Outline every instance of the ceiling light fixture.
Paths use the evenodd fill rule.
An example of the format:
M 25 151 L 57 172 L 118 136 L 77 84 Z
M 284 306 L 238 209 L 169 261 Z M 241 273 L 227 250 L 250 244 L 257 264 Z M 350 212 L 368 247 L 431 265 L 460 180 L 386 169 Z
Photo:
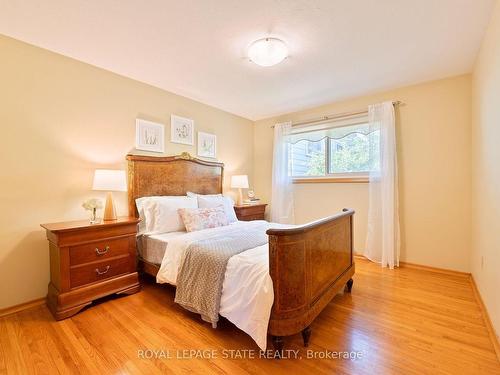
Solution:
M 258 65 L 266 67 L 275 65 L 279 63 L 285 59 L 288 55 L 288 50 L 286 44 L 282 40 L 275 38 L 263 38 L 256 41 L 251 44 L 248 50 L 248 56 L 250 60 Z

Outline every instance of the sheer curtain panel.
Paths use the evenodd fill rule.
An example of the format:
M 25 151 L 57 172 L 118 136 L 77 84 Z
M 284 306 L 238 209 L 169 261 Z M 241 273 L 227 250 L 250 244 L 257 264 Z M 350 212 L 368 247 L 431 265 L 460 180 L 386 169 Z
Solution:
M 396 142 L 395 119 L 394 107 L 392 101 L 369 106 L 370 150 L 370 159 L 372 163 L 369 176 L 369 198 L 368 227 L 365 256 L 369 259 L 391 269 L 399 265 L 400 245 L 400 235 L 398 205 L 398 176 Z
M 277 223 L 294 224 L 294 204 L 292 179 L 289 173 L 289 139 L 291 131 L 291 122 L 284 123 L 276 124 L 274 128 L 274 142 L 273 157 L 272 180 L 271 213 L 271 221 Z

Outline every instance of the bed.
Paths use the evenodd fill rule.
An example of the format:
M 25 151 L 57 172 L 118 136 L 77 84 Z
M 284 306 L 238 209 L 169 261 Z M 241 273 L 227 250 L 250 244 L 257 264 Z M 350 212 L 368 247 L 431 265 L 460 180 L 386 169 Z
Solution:
M 187 246 L 202 239 L 226 235 L 247 229 L 265 231 L 267 244 L 251 248 L 229 259 L 223 286 L 219 313 L 251 336 L 261 349 L 265 349 L 267 332 L 271 335 L 273 345 L 279 356 L 284 346 L 284 337 L 301 333 L 306 347 L 311 337 L 310 325 L 335 295 L 343 289 L 350 293 L 355 269 L 353 258 L 352 239 L 352 220 L 354 211 L 345 209 L 340 213 L 305 225 L 287 226 L 259 221 L 234 223 L 225 228 L 186 233 L 170 233 L 139 238 L 139 270 L 155 277 L 160 281 L 175 285 L 179 258 Z M 136 199 L 151 196 L 183 196 L 189 191 L 201 194 L 221 194 L 224 168 L 222 163 L 201 160 L 184 153 L 176 156 L 160 157 L 128 155 L 128 207 L 131 216 L 139 216 L 136 206 Z M 254 294 L 260 294 L 251 304 L 245 302 Z M 246 271 L 253 278 L 251 283 L 243 277 Z

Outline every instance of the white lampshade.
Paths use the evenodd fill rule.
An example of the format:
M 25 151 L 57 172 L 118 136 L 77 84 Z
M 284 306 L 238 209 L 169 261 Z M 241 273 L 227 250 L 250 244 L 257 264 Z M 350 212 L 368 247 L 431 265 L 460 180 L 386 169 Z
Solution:
M 256 41 L 251 44 L 248 50 L 248 55 L 250 60 L 258 65 L 266 67 L 275 65 L 279 63 L 285 59 L 288 55 L 288 51 L 287 47 L 283 41 L 279 39 L 275 38 L 264 38 Z
M 231 187 L 234 188 L 248 188 L 249 186 L 248 180 L 248 176 L 246 175 L 233 175 L 231 178 Z
M 125 170 L 112 170 L 96 169 L 95 172 L 93 182 L 93 190 L 112 191 L 127 191 Z

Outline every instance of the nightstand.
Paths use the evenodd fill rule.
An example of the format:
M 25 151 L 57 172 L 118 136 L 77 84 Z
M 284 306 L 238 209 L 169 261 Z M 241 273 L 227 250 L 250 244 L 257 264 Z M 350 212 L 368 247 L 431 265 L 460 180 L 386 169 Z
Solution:
M 259 220 L 265 220 L 265 209 L 268 204 L 254 204 L 252 205 L 235 205 L 234 207 L 238 220 L 244 221 Z
M 136 264 L 136 237 L 138 218 L 121 217 L 114 221 L 105 222 L 98 224 L 90 224 L 88 220 L 46 224 L 41 225 L 46 231 L 47 238 L 49 242 L 50 260 L 50 282 L 48 287 L 47 304 L 54 317 L 58 320 L 72 316 L 96 299 L 112 294 L 131 294 L 139 291 L 140 287 Z

